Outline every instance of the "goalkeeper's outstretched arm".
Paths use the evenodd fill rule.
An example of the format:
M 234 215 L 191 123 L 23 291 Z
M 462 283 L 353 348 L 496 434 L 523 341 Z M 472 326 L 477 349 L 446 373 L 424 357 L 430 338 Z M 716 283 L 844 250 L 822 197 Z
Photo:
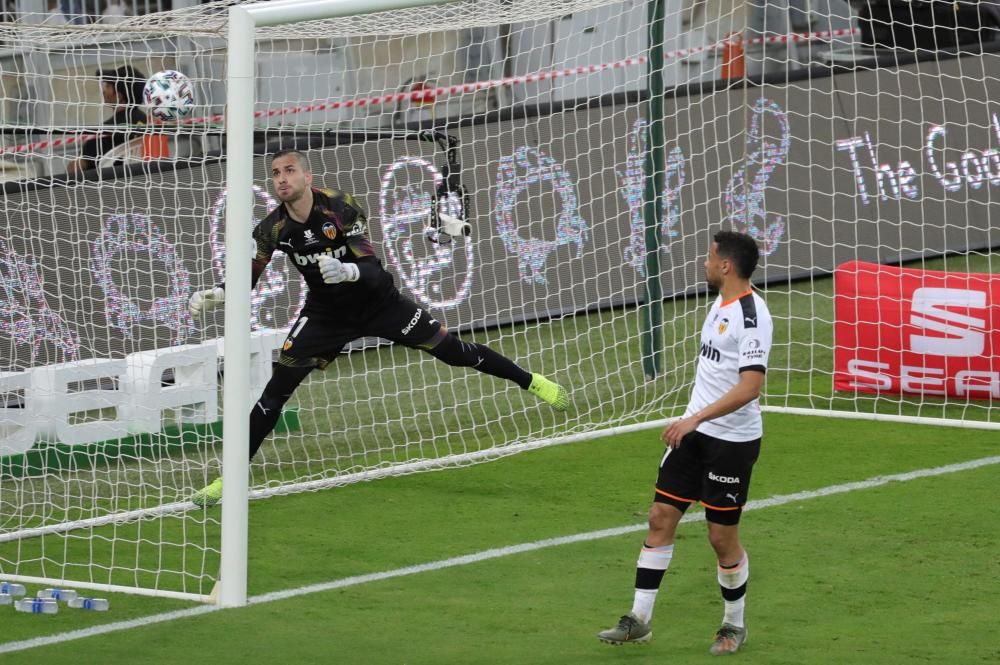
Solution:
M 256 255 L 251 261 L 251 289 L 255 288 L 259 280 L 265 271 L 275 250 L 274 242 L 262 231 L 260 223 L 253 229 L 253 237 L 256 243 Z M 222 305 L 225 300 L 225 282 L 214 287 L 193 293 L 189 298 L 188 309 L 192 316 L 199 317 Z
M 225 282 L 208 289 L 197 291 L 190 296 L 188 304 L 188 310 L 193 317 L 200 317 L 224 304 L 225 298 Z M 261 276 L 266 268 L 267 262 L 261 262 L 256 258 L 252 261 L 251 280 L 251 289 L 255 287 Z

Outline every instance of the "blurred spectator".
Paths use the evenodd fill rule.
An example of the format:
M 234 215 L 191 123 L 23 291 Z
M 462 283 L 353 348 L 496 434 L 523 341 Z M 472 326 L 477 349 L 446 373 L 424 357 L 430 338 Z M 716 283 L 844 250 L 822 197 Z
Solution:
M 82 25 L 88 23 L 88 17 L 85 15 L 83 7 L 83 0 L 58 0 L 61 12 L 70 24 Z
M 109 0 L 102 14 L 101 23 L 106 24 L 117 24 L 123 22 L 129 14 L 128 8 L 122 0 Z
M 50 0 L 47 14 L 42 22 L 45 25 L 50 25 L 54 26 L 65 25 L 70 23 L 60 7 L 59 0 Z
M 126 65 L 113 70 L 97 70 L 97 76 L 101 82 L 104 102 L 113 108 L 113 115 L 102 123 L 106 126 L 140 126 L 146 124 L 147 118 L 141 107 L 142 93 L 146 78 L 144 74 L 130 65 Z M 135 137 L 128 129 L 121 130 L 103 131 L 95 138 L 83 144 L 80 157 L 69 165 L 68 172 L 72 175 L 78 175 L 83 171 L 95 168 L 101 156 L 116 146 Z

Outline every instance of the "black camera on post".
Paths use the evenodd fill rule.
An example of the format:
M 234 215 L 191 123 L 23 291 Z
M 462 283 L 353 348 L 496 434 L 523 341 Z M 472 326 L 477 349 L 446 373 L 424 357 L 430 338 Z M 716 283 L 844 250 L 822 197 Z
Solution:
M 446 163 L 440 167 L 441 181 L 435 191 L 432 200 L 429 224 L 424 233 L 427 240 L 439 244 L 450 243 L 453 238 L 471 235 L 472 227 L 468 220 L 470 212 L 470 203 L 468 191 L 460 179 L 461 167 L 457 160 L 458 139 L 438 130 L 420 131 L 419 139 L 437 143 L 446 154 Z

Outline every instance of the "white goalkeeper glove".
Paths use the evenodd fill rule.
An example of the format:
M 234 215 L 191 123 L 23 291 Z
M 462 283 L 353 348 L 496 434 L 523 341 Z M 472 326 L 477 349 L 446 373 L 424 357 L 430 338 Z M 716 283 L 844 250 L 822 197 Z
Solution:
M 336 258 L 326 255 L 321 255 L 318 260 L 321 275 L 325 283 L 330 284 L 338 284 L 344 282 L 356 282 L 360 277 L 360 271 L 357 265 L 353 263 L 345 263 Z
M 225 290 L 219 286 L 209 289 L 195 292 L 190 296 L 188 304 L 188 310 L 193 317 L 199 317 L 223 304 L 225 299 Z

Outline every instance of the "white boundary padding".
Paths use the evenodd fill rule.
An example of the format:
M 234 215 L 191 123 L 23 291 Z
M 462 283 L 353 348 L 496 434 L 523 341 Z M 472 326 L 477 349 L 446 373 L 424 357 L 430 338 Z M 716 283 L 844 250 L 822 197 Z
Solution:
M 218 419 L 218 406 L 216 364 L 217 350 L 201 343 L 139 352 L 127 355 L 128 371 L 124 388 L 129 396 L 129 406 L 126 419 L 131 433 L 135 434 L 160 432 L 163 428 L 162 415 L 165 409 L 177 409 L 176 423 L 214 424 Z M 173 370 L 174 384 L 167 386 L 163 385 L 162 376 L 166 370 Z
M 260 27 L 445 3 L 444 0 L 278 0 L 229 8 L 227 75 L 226 149 L 227 167 L 226 257 L 251 257 L 250 229 L 253 179 L 255 51 L 256 28 Z M 248 260 L 226 260 L 227 297 L 225 304 L 225 342 L 228 359 L 224 379 L 223 487 L 221 569 L 219 604 L 222 608 L 246 605 L 247 552 L 248 450 L 250 403 L 254 396 L 249 395 L 250 309 L 250 266 Z
M 26 399 L 31 387 L 31 375 L 27 372 L 0 372 L 0 396 L 10 393 L 20 392 L 24 403 L 12 405 L 0 401 L 0 457 L 25 453 L 34 445 L 37 427 L 35 403 Z
M 250 364 L 249 377 L 251 404 L 253 404 L 271 377 L 275 350 L 280 349 L 287 335 L 288 330 L 268 329 L 259 329 L 251 332 L 249 352 Z M 204 341 L 202 345 L 215 349 L 220 361 L 220 366 L 224 373 L 225 363 L 225 337 Z
M 25 402 L 35 402 L 37 424 L 43 431 L 45 436 L 70 446 L 96 441 L 107 441 L 127 436 L 129 431 L 126 413 L 129 407 L 128 394 L 122 389 L 129 371 L 126 359 L 93 358 L 80 361 L 41 366 L 31 370 L 31 388 L 25 396 Z M 86 422 L 74 422 L 72 414 L 114 408 L 115 418 Z M 113 389 L 103 389 L 107 380 L 114 384 Z M 97 383 L 96 387 L 79 388 L 87 383 Z

